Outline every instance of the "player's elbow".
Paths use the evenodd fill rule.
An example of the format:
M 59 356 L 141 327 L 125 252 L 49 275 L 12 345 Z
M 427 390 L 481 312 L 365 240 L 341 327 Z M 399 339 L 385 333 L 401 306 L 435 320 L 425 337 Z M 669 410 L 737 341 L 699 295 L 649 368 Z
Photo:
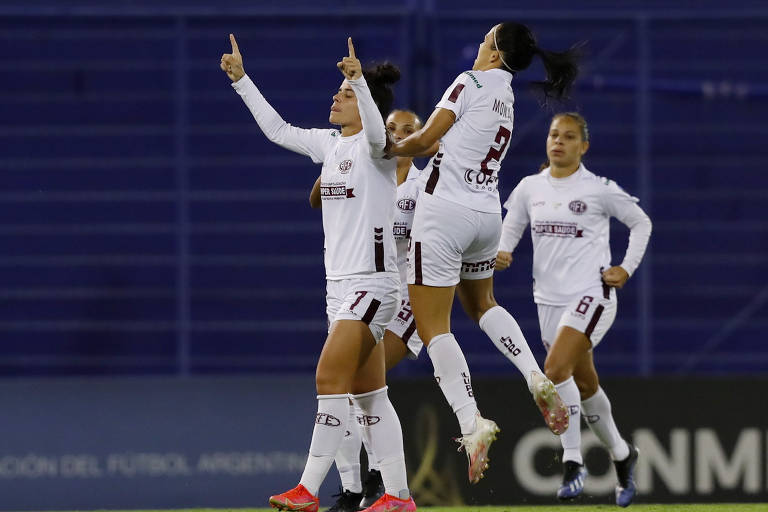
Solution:
M 319 192 L 320 191 L 316 192 L 313 190 L 309 197 L 309 204 L 311 208 L 316 209 L 320 209 L 322 206 L 322 201 Z
M 371 153 L 373 155 L 382 155 L 385 153 L 386 145 L 386 141 L 369 142 Z
M 652 232 L 653 226 L 652 222 L 649 216 L 644 215 L 641 217 L 636 219 L 632 224 L 628 226 L 631 231 L 639 230 L 642 231 L 647 231 L 648 235 Z
M 636 227 L 642 231 L 646 232 L 649 237 L 651 234 L 653 229 L 653 225 L 651 219 L 647 215 L 637 223 Z

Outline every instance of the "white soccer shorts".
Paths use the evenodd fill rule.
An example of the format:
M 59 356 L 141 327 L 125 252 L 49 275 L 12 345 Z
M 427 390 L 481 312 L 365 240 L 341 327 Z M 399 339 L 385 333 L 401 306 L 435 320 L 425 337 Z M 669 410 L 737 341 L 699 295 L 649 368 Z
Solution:
M 360 320 L 368 325 L 377 344 L 383 338 L 384 332 L 394 315 L 400 303 L 399 278 L 376 278 L 364 277 L 341 280 L 328 280 L 326 300 L 329 331 L 331 325 L 337 320 Z
M 548 351 L 554 342 L 560 327 L 567 326 L 585 334 L 591 342 L 593 348 L 597 346 L 613 323 L 617 312 L 617 298 L 615 288 L 604 285 L 589 289 L 583 293 L 579 294 L 567 306 L 558 306 L 541 304 L 537 305 L 542 342 Z
M 442 287 L 457 285 L 460 279 L 483 279 L 492 277 L 501 234 L 502 219 L 500 213 L 488 213 L 472 210 L 456 203 L 427 194 L 421 193 L 416 207 L 408 255 L 408 283 Z
M 417 359 L 424 344 L 417 333 L 415 320 L 407 295 L 404 300 L 401 300 L 401 305 L 399 310 L 389 323 L 386 328 L 402 340 L 407 346 L 409 352 L 407 357 L 413 360 Z

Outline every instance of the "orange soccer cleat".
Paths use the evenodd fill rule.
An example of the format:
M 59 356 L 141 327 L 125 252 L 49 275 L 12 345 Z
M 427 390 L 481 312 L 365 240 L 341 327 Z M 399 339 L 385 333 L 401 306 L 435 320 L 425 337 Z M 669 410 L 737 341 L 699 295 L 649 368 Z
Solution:
M 319 504 L 319 499 L 308 491 L 303 485 L 300 484 L 294 488 L 281 494 L 271 496 L 269 499 L 270 506 L 279 510 L 294 512 L 318 512 Z
M 381 497 L 369 507 L 364 509 L 363 512 L 416 512 L 416 505 L 412 497 L 405 499 L 401 499 L 385 493 L 385 494 Z

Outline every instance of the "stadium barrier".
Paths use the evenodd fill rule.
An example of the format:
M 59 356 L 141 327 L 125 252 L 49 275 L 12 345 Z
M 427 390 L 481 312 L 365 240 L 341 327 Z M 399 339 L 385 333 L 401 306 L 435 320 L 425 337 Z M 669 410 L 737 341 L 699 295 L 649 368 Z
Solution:
M 268 495 L 295 486 L 303 468 L 316 407 L 313 378 L 306 376 L 282 377 L 63 379 L 0 381 L 3 445 L 0 455 L 0 510 L 71 510 L 265 506 Z M 761 405 L 765 381 L 744 378 L 719 380 L 641 379 L 604 380 L 602 385 L 611 398 L 616 421 L 623 434 L 635 441 L 641 452 L 636 476 L 640 491 L 637 502 L 768 502 L 768 412 Z M 491 452 L 491 469 L 477 486 L 467 484 L 465 455 L 456 452 L 457 423 L 433 380 L 396 380 L 390 384 L 390 393 L 403 425 L 410 485 L 420 505 L 553 503 L 560 472 L 558 439 L 545 429 L 521 379 L 516 374 L 507 379 L 476 379 L 473 387 L 483 414 L 496 420 L 503 431 Z M 615 478 L 608 456 L 585 426 L 584 431 L 585 460 L 589 471 L 583 503 L 611 503 Z M 322 505 L 330 505 L 339 480 L 333 467 L 320 493 Z

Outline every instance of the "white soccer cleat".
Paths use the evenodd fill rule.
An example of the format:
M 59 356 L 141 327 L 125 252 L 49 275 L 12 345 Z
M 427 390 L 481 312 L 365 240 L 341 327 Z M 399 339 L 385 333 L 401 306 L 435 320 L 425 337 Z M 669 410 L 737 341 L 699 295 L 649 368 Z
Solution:
M 540 373 L 535 371 L 531 373 L 531 389 L 534 399 L 542 414 L 548 427 L 554 434 L 558 435 L 562 434 L 568 429 L 569 423 L 569 416 L 567 408 L 557 392 L 553 383 L 547 377 Z
M 476 430 L 472 433 L 456 440 L 460 443 L 459 451 L 464 450 L 467 455 L 469 464 L 468 471 L 469 481 L 474 484 L 484 477 L 484 472 L 488 467 L 489 460 L 488 456 L 488 452 L 492 443 L 496 440 L 497 434 L 500 430 L 496 423 L 491 420 L 483 418 L 478 412 L 476 418 Z

